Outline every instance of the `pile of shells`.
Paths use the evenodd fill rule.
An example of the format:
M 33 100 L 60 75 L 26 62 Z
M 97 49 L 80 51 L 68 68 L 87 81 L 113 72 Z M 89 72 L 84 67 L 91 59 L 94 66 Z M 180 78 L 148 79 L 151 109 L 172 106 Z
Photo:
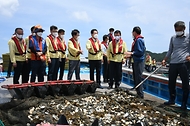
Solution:
M 32 123 L 56 123 L 59 119 L 60 115 L 65 115 L 69 124 L 72 125 L 78 125 L 82 126 L 87 125 L 91 125 L 97 117 L 99 120 L 99 124 L 106 125 L 112 125 L 131 126 L 137 124 L 145 125 L 166 126 L 170 126 L 181 125 L 184 123 L 176 116 L 171 116 L 155 109 L 150 105 L 149 105 L 132 95 L 130 95 L 123 91 L 114 92 L 108 93 L 98 94 L 91 96 L 87 96 L 79 98 L 73 99 L 68 98 L 58 102 L 52 99 L 49 103 L 41 103 L 37 106 L 30 108 L 28 112 L 28 117 Z

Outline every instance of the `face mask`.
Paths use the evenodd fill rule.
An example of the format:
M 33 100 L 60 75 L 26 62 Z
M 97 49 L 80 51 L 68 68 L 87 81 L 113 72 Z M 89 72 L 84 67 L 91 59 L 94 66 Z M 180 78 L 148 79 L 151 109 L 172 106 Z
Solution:
M 37 33 L 32 33 L 32 36 L 35 36 L 36 34 Z
M 120 39 L 120 36 L 115 36 L 115 39 L 118 40 Z
M 63 40 L 64 36 L 64 35 L 60 35 L 60 36 Z
M 41 37 L 43 32 L 37 32 L 37 35 Z
M 56 37 L 58 36 L 58 33 L 57 32 L 53 32 L 53 36 Z
M 22 39 L 23 35 L 20 35 L 16 33 L 17 38 Z
M 96 38 L 98 38 L 98 34 L 94 34 L 94 38 L 98 39 Z
M 78 36 L 77 39 L 78 41 L 80 38 L 80 36 Z
M 183 35 L 185 33 L 182 31 L 176 31 L 176 35 L 179 36 Z

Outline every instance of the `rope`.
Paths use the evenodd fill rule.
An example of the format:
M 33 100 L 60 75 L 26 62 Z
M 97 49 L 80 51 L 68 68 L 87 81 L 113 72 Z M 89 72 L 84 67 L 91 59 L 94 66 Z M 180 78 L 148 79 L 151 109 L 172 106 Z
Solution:
M 0 126 L 5 126 L 1 120 L 0 121 Z

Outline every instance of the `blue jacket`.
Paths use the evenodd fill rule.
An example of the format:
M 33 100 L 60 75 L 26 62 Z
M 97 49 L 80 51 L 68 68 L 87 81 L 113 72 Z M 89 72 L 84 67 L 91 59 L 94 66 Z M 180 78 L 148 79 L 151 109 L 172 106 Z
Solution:
M 145 57 L 145 53 L 146 49 L 144 41 L 142 38 L 138 38 L 135 43 L 134 46 L 133 57 L 132 55 L 134 62 L 140 62 L 144 61 Z
M 31 40 L 29 40 L 29 48 L 32 50 L 30 51 L 36 54 L 36 52 L 41 52 L 39 46 L 39 42 L 37 40 L 36 36 L 34 36 L 31 38 L 35 41 L 34 42 Z M 47 51 L 47 46 L 45 40 L 42 38 L 41 37 L 42 41 L 42 52 L 44 55 Z

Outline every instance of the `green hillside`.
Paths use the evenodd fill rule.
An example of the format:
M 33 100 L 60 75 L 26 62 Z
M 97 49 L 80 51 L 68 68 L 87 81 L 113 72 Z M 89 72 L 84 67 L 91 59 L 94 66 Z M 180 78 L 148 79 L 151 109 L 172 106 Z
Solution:
M 156 61 L 161 62 L 165 56 L 167 52 L 166 51 L 161 53 L 154 53 L 150 51 L 146 51 L 146 53 L 149 53 L 151 57 L 156 59 Z

